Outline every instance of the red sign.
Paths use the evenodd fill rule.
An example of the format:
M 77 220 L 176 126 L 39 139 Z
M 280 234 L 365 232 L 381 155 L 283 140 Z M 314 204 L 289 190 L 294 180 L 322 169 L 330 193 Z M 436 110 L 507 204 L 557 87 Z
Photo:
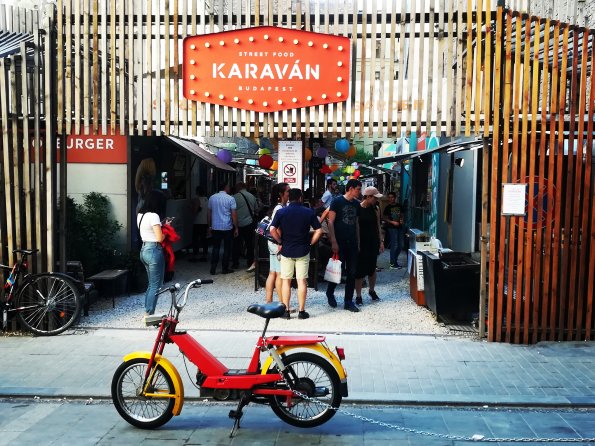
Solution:
M 127 164 L 127 137 L 123 135 L 67 135 L 67 163 L 117 164 Z M 58 153 L 59 155 L 61 137 L 57 137 L 57 143 Z
M 275 27 L 266 26 L 190 37 L 184 38 L 183 55 L 183 92 L 186 99 L 261 112 L 270 112 L 347 101 L 349 93 L 350 53 L 350 38 Z

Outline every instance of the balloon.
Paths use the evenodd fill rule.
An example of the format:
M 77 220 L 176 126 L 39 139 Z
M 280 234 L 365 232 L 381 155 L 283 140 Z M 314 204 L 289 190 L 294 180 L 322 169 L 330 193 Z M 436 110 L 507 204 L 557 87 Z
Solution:
M 356 162 L 353 162 L 351 165 L 356 168 L 360 165 Z
M 312 157 L 312 151 L 308 148 L 306 148 L 305 151 L 304 157 L 306 162 L 310 161 Z
M 353 173 L 354 178 L 358 179 L 357 178 L 361 175 L 361 173 L 359 170 L 355 170 Z
M 329 167 L 331 171 L 331 172 L 335 172 L 339 167 L 339 165 L 337 164 L 333 164 L 329 166 Z
M 270 169 L 274 161 L 273 159 L 270 155 L 266 154 L 259 157 L 259 166 L 265 169 Z
M 260 148 L 257 152 L 258 155 L 262 155 L 269 154 L 272 152 L 269 149 L 265 148 Z
M 340 180 L 343 181 L 345 180 L 345 177 L 344 176 L 340 176 Z
M 278 162 L 276 161 L 274 161 L 270 168 L 270 170 L 277 170 L 278 168 Z
M 340 153 L 345 153 L 348 151 L 349 147 L 349 141 L 346 139 L 338 139 L 335 143 L 335 150 Z
M 346 157 L 350 158 L 354 156 L 356 153 L 356 149 L 354 145 L 350 146 L 346 153 Z
M 328 153 L 327 149 L 323 147 L 319 147 L 316 152 L 316 156 L 319 158 L 327 158 L 325 157 L 329 154 Z
M 328 165 L 324 164 L 320 170 L 321 173 L 326 174 L 331 173 L 331 170 Z
M 231 162 L 232 158 L 232 156 L 231 152 L 225 149 L 222 149 L 218 151 L 217 156 L 218 159 L 225 163 L 227 163 Z

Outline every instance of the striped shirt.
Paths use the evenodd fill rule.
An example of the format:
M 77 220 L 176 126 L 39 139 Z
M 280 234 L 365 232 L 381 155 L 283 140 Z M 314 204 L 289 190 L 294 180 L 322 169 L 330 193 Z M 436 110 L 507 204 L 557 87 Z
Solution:
M 237 205 L 235 199 L 224 191 L 220 191 L 209 198 L 208 207 L 211 211 L 211 229 L 220 231 L 233 229 L 233 223 L 231 214 L 232 210 L 236 210 Z

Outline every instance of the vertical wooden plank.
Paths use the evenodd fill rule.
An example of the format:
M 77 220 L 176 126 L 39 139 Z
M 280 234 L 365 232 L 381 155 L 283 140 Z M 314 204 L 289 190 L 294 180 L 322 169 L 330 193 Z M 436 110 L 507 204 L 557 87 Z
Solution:
M 427 79 L 424 83 L 427 89 L 424 96 L 425 108 L 425 131 L 429 138 L 431 134 L 432 130 L 433 104 L 440 104 L 438 90 L 434 95 L 434 78 L 435 66 L 434 53 L 436 43 L 435 34 L 435 0 L 429 0 L 429 36 L 428 40 L 429 52 L 427 71 Z M 442 84 L 442 80 L 440 79 L 440 84 Z
M 66 54 L 65 61 L 65 102 L 64 106 L 65 110 L 65 124 L 66 128 L 65 130 L 67 134 L 71 134 L 72 118 L 72 102 L 73 104 L 72 95 L 72 29 L 73 27 L 71 22 L 72 12 L 72 2 L 68 0 L 66 2 L 66 10 L 64 24 L 64 31 L 66 35 L 65 42 L 65 50 Z
M 13 56 L 9 67 L 10 85 L 10 90 L 9 97 L 12 98 L 11 103 L 12 145 L 13 148 L 12 153 L 13 154 L 12 165 L 13 173 L 12 180 L 14 207 L 14 212 L 13 216 L 14 222 L 15 243 L 17 247 L 21 247 L 23 242 L 22 231 L 21 194 L 21 181 L 22 175 L 21 168 L 22 160 L 20 156 L 20 147 L 18 125 L 19 116 L 17 105 L 20 99 L 20 94 L 17 83 L 16 74 L 17 69 L 16 65 L 18 56 Z
M 581 38 L 582 42 L 580 72 L 580 80 L 577 87 L 579 92 L 577 153 L 575 159 L 574 173 L 575 178 L 572 197 L 579 197 L 573 207 L 572 218 L 572 238 L 570 286 L 569 295 L 576 304 L 571 316 L 574 320 L 575 334 L 574 339 L 578 341 L 584 339 L 582 335 L 583 301 L 583 282 L 578 281 L 581 266 L 585 260 L 584 254 L 586 241 L 585 232 L 581 231 L 581 224 L 582 202 L 587 200 L 587 196 L 582 196 L 583 164 L 584 125 L 586 110 L 587 77 L 589 36 L 587 30 L 583 30 Z M 585 182 L 591 179 L 584 177 Z M 572 339 L 571 331 L 568 339 Z M 592 145 L 587 151 L 592 151 Z M 580 241 L 578 234 L 582 235 Z
M 563 240 L 562 235 L 562 205 L 563 177 L 565 113 L 567 89 L 567 74 L 568 58 L 563 55 L 568 55 L 568 46 L 569 30 L 568 26 L 564 25 L 562 40 L 562 66 L 560 70 L 560 83 L 559 100 L 557 109 L 558 125 L 558 134 L 556 156 L 556 193 L 554 217 L 554 228 L 552 240 L 552 244 L 555 248 L 552 260 L 552 294 L 553 298 L 552 302 L 550 318 L 550 325 L 553 331 L 552 336 L 553 339 L 564 340 L 563 323 L 564 313 L 563 309 L 564 303 L 563 304 L 564 296 L 560 289 L 560 276 L 556 272 L 560 270 L 560 258 Z
M 397 83 L 397 124 L 396 137 L 401 138 L 401 125 L 403 121 L 403 88 L 405 76 L 405 46 L 407 27 L 407 2 L 401 2 L 401 16 L 399 20 L 399 69 Z M 391 28 L 391 33 L 394 28 L 394 19 Z M 393 122 L 391 118 L 389 122 Z M 392 40 L 394 40 L 394 34 Z
M 153 0 L 147 0 L 146 44 L 147 42 L 146 51 L 146 74 L 145 72 L 146 80 L 145 94 L 146 100 L 147 128 L 147 135 L 151 135 L 153 132 L 153 118 L 152 114 L 153 104 L 153 99 L 152 95 L 153 87 L 153 61 L 152 63 L 153 31 L 152 27 L 153 19 L 153 13 L 152 6 Z
M 359 109 L 359 114 L 358 135 L 363 138 L 365 125 L 365 110 L 366 88 L 365 89 L 366 82 L 367 60 L 367 38 L 366 33 L 368 25 L 367 22 L 367 9 L 366 7 L 367 3 L 362 3 L 362 23 L 361 27 L 362 31 L 361 42 L 361 50 L 360 65 L 361 69 L 360 74 L 360 86 Z
M 182 131 L 179 133 L 183 136 L 190 135 L 189 126 L 189 113 L 190 101 L 186 99 L 181 99 L 182 115 L 181 122 Z M 183 2 L 184 8 L 182 14 L 181 32 L 182 40 L 189 35 L 188 34 L 190 4 L 191 0 L 184 0 Z M 183 88 L 183 83 L 182 81 L 179 88 Z M 179 60 L 179 52 L 177 52 L 177 56 Z M 180 60 L 180 67 L 183 60 L 183 57 L 181 62 Z M 178 76 L 182 75 L 178 72 Z M 239 131 L 235 134 L 239 135 Z M 182 11 L 182 8 L 179 9 Z
M 488 137 L 490 134 L 490 123 L 491 109 L 490 105 L 491 93 L 491 54 L 492 43 L 491 15 L 491 4 L 490 0 L 486 0 L 486 14 L 485 37 L 485 63 L 484 86 L 484 137 Z
M 155 123 L 154 128 L 156 136 L 162 136 L 163 124 L 167 117 L 167 109 L 162 113 L 163 98 L 162 93 L 164 89 L 164 83 L 162 80 L 162 71 L 167 71 L 167 67 L 162 60 L 162 55 L 164 50 L 164 40 L 162 28 L 163 24 L 160 19 L 162 7 L 161 6 L 162 2 L 158 0 L 155 5 L 155 14 L 154 45 L 155 55 L 152 68 L 155 76 L 155 80 L 154 84 L 155 88 L 155 97 L 156 103 L 154 107 L 155 111 Z M 164 103 L 167 104 L 167 96 Z M 164 12 L 166 8 L 164 3 Z
M 11 152 L 16 149 L 10 146 L 9 137 L 9 103 L 8 99 L 9 91 L 9 81 L 6 63 L 10 61 L 10 58 L 0 58 L 0 111 L 2 134 L 3 170 L 5 197 L 5 207 L 7 214 L 11 212 L 12 208 L 12 201 L 11 197 L 12 193 L 10 169 L 11 164 L 10 157 Z M 15 261 L 15 257 L 12 253 L 15 248 L 14 231 L 12 218 L 6 218 L 6 224 L 7 228 L 4 240 L 7 247 L 9 259 L 6 263 L 11 263 Z
M 540 333 L 543 333 L 542 320 L 544 319 L 539 317 L 539 312 L 547 314 L 548 302 L 541 290 L 542 277 L 545 280 L 544 273 L 545 248 L 543 244 L 543 234 L 544 224 L 542 221 L 544 199 L 537 199 L 537 219 L 536 242 L 534 247 L 533 260 L 533 294 L 534 298 L 533 307 L 533 324 L 532 343 L 538 343 Z M 547 127 L 547 121 L 549 74 L 549 68 L 550 24 L 550 20 L 546 19 L 544 27 L 542 77 L 540 84 L 542 89 L 541 94 L 541 105 L 540 128 L 543 136 L 538 139 L 540 143 L 538 157 L 539 162 L 538 177 L 538 191 L 544 191 L 544 182 L 547 175 L 546 168 L 546 148 L 547 138 L 544 131 Z M 534 64 L 534 71 L 539 71 L 539 49 L 538 47 L 535 56 L 537 60 L 537 68 Z M 533 118 L 535 128 L 537 125 L 537 114 Z
M 390 21 L 389 46 L 388 54 L 389 59 L 389 70 L 387 78 L 389 83 L 388 96 L 387 137 L 399 136 L 401 124 L 401 90 L 403 75 L 402 71 L 405 34 L 404 30 L 405 18 L 405 2 L 401 2 L 401 13 L 398 17 L 396 2 L 391 2 L 392 6 Z M 399 20 L 399 50 L 397 53 L 396 30 L 397 20 Z M 395 60 L 398 54 L 399 67 L 397 74 L 399 79 L 395 79 Z M 396 113 L 396 136 L 393 132 L 393 117 Z M 396 108 L 394 104 L 395 80 L 397 93 Z
M 75 54 L 74 61 L 74 92 L 73 96 L 74 120 L 74 134 L 80 134 L 81 102 L 81 86 L 82 82 L 81 71 L 81 11 L 80 7 L 81 0 L 71 0 L 74 5 L 74 28 L 68 32 L 74 33 L 74 50 Z
M 455 21 L 454 16 L 454 12 L 455 0 L 447 0 L 447 11 L 445 11 L 446 17 L 447 28 L 445 31 L 448 39 L 443 39 L 446 46 L 446 52 L 445 69 L 447 80 L 446 84 L 447 88 L 446 104 L 445 105 L 446 115 L 444 131 L 446 136 L 452 136 L 455 128 L 453 120 L 456 116 L 456 104 L 454 100 L 455 96 L 456 88 L 454 77 L 456 71 L 453 67 L 454 57 L 453 49 L 455 49 L 457 42 L 454 36 L 454 25 Z
M 99 31 L 98 24 L 99 20 L 98 5 L 99 0 L 92 0 L 93 27 L 92 34 L 93 47 L 92 54 L 92 97 L 91 99 L 93 104 L 92 127 L 92 134 L 97 134 L 99 122 L 99 104 L 101 100 L 99 89 Z M 104 20 L 105 16 L 101 19 Z
M 558 248 L 553 246 L 553 233 L 554 195 L 556 148 L 556 133 L 558 90 L 559 58 L 560 24 L 554 21 L 553 50 L 551 54 L 552 60 L 549 120 L 548 155 L 548 168 L 547 172 L 548 184 L 547 190 L 548 206 L 546 220 L 543 275 L 544 281 L 543 287 L 544 291 L 544 298 L 546 302 L 542 305 L 543 309 L 541 327 L 541 340 L 554 339 L 555 326 L 549 324 L 550 319 L 549 316 L 554 310 L 554 296 L 552 288 L 550 285 L 552 279 L 552 247 L 554 250 Z
M 457 50 L 456 59 L 457 59 L 456 66 L 455 106 L 454 125 L 454 132 L 453 136 L 458 136 L 462 134 L 461 129 L 461 125 L 463 114 L 463 101 L 465 97 L 465 93 L 463 87 L 463 76 L 464 72 L 463 57 L 463 53 L 465 42 L 464 37 L 463 14 L 463 4 L 464 0 L 457 0 L 458 9 L 457 10 L 457 21 L 456 52 Z
M 41 177 L 41 161 L 40 157 L 41 151 L 41 133 L 40 128 L 41 102 L 40 65 L 41 40 L 40 35 L 41 25 L 39 19 L 41 13 L 35 12 L 33 22 L 34 48 L 33 59 L 34 63 L 33 72 L 33 89 L 35 97 L 33 102 L 34 112 L 34 137 L 35 144 L 33 148 L 35 160 L 34 161 L 34 190 L 35 218 L 34 222 L 35 226 L 35 246 L 39 246 L 42 238 L 42 225 L 41 190 L 42 186 Z M 39 261 L 35 261 L 33 271 L 38 272 L 42 271 Z M 61 94 L 60 91 L 63 84 L 58 84 L 58 104 L 63 96 L 63 88 Z M 63 57 L 63 48 L 57 48 L 58 60 Z M 63 16 L 63 11 L 58 7 L 58 12 L 59 16 Z
M 110 130 L 113 135 L 116 131 L 117 108 L 117 73 L 116 68 L 117 64 L 116 43 L 117 39 L 116 24 L 117 20 L 116 13 L 117 0 L 111 0 L 110 7 L 110 32 L 109 36 L 110 42 L 110 100 L 109 99 L 110 107 Z
M 119 106 L 119 131 L 120 135 L 124 135 L 126 131 L 126 86 L 125 75 L 127 64 L 125 47 L 126 43 L 125 17 L 126 13 L 126 2 L 122 0 L 118 2 L 118 17 L 119 21 L 118 30 L 118 40 L 117 44 L 118 48 L 118 59 L 119 61 L 117 65 L 119 72 L 118 90 Z
M 466 21 L 466 30 L 467 34 L 466 45 L 466 74 L 465 79 L 466 83 L 465 92 L 465 136 L 471 136 L 471 122 L 472 104 L 473 80 L 473 25 L 471 12 L 472 10 L 472 0 L 467 0 Z
M 197 0 L 189 0 L 192 1 L 192 4 L 191 34 L 194 36 L 197 35 L 197 19 L 198 13 Z M 191 135 L 198 136 L 197 121 L 197 117 L 198 105 L 196 101 L 192 101 L 192 112 Z M 249 128 L 249 123 L 245 126 Z M 248 15 L 249 13 L 249 7 L 248 9 Z
M 145 40 L 149 38 L 145 28 L 146 24 L 144 6 L 147 2 L 143 1 L 133 0 L 133 9 L 137 14 L 137 28 L 135 46 L 134 50 L 136 81 L 134 84 L 133 93 L 136 98 L 136 134 L 140 135 L 144 135 L 144 106 L 150 107 L 150 104 L 146 104 L 145 96 L 146 92 L 145 88 L 143 53 L 143 47 Z M 147 17 L 147 22 L 151 17 Z
M 172 134 L 176 135 L 180 135 L 180 129 L 182 126 L 180 125 L 179 94 L 179 44 L 178 40 L 179 28 L 179 20 L 180 6 L 178 0 L 173 0 L 174 9 L 173 26 L 173 65 L 172 69 L 173 81 L 173 102 L 172 106 L 173 110 L 173 124 L 174 126 Z
M 128 25 L 127 44 L 126 48 L 127 52 L 128 82 L 127 95 L 125 95 L 128 107 L 128 135 L 134 135 L 135 131 L 135 95 L 142 102 L 142 98 L 135 93 L 135 81 L 136 71 L 134 30 L 135 14 L 135 5 L 134 0 L 128 0 L 126 20 Z M 137 35 L 139 32 L 142 36 L 142 23 L 137 23 Z M 142 77 L 138 75 L 138 83 L 142 86 Z
M 171 108 L 171 91 L 170 74 L 171 70 L 170 55 L 171 48 L 170 47 L 170 2 L 169 0 L 164 0 L 164 48 L 165 64 L 163 65 L 164 69 L 165 91 L 165 115 L 163 119 L 165 127 L 164 128 L 165 135 L 169 135 L 172 134 L 170 126 L 172 109 Z
M 287 124 L 287 130 L 285 133 L 288 139 L 292 137 L 292 127 L 293 125 L 292 120 L 293 110 L 286 111 L 283 111 L 283 122 Z M 290 29 L 292 28 L 292 10 L 291 12 L 292 2 L 288 0 L 285 6 L 285 11 L 286 15 L 283 26 Z M 284 138 L 284 131 L 279 132 L 280 138 Z M 336 113 L 335 116 L 335 124 L 334 128 L 336 129 Z M 279 123 L 282 130 L 283 128 L 283 123 Z M 336 15 L 334 20 L 337 21 Z M 336 28 L 334 33 L 337 33 Z M 338 26 L 336 22 L 335 21 L 335 25 Z
M 295 3 L 295 16 L 296 18 L 295 23 L 296 29 L 301 29 L 302 25 L 302 0 L 297 0 Z M 295 110 L 295 118 L 296 136 L 301 138 L 302 132 L 302 112 L 303 108 L 301 107 Z M 341 120 L 343 128 L 345 128 L 346 122 L 345 115 L 343 115 Z M 291 137 L 291 133 L 287 136 Z M 346 25 L 344 22 L 344 28 Z
M 424 69 L 425 59 L 425 46 L 426 40 L 425 36 L 426 26 L 425 18 L 426 6 L 426 0 L 420 0 L 420 11 L 419 34 L 420 36 L 418 40 L 419 47 L 418 60 L 417 95 L 415 103 L 416 105 L 416 137 L 421 139 L 421 131 L 423 103 L 424 102 L 423 91 L 423 87 L 426 81 Z
M 511 342 L 511 336 L 514 332 L 515 338 L 515 344 L 519 342 L 518 338 L 520 330 L 520 304 L 522 300 L 521 292 L 516 287 L 515 275 L 517 270 L 515 262 L 517 249 L 515 247 L 517 243 L 517 238 L 521 238 L 522 233 L 518 232 L 517 223 L 517 217 L 509 217 L 509 235 L 508 242 L 509 246 L 508 265 L 508 288 L 507 288 L 510 317 L 507 316 L 507 325 L 506 342 Z M 521 74 L 522 70 L 521 61 L 522 27 L 522 21 L 518 13 L 515 17 L 515 40 L 514 51 L 515 57 L 513 66 L 514 70 L 513 120 L 511 170 L 510 183 L 518 182 L 520 178 L 518 171 L 519 157 L 521 151 L 519 150 L 520 100 L 522 96 Z
M 535 199 L 533 191 L 535 180 L 535 173 L 537 129 L 537 122 L 539 99 L 539 75 L 540 71 L 539 54 L 539 50 L 541 39 L 540 24 L 538 19 L 531 18 L 526 22 L 534 26 L 533 43 L 533 63 L 532 72 L 530 108 L 531 106 L 531 129 L 528 156 L 526 157 L 528 164 L 528 201 L 527 226 L 524 253 L 524 282 L 525 294 L 524 325 L 523 342 L 528 345 L 531 333 L 531 331 L 537 331 L 537 321 L 533 320 L 532 315 L 531 307 L 538 304 L 537 299 L 539 297 L 533 294 L 531 275 L 537 272 L 532 270 L 533 264 L 533 232 L 534 228 L 533 221 L 533 211 L 535 204 Z M 525 46 L 525 53 L 530 52 L 530 46 Z
M 446 74 L 451 72 L 448 62 L 449 56 L 445 48 L 446 41 L 445 36 L 447 32 L 445 25 L 445 20 L 450 10 L 445 0 L 439 0 L 438 44 L 438 51 L 437 70 L 439 82 L 437 92 L 437 99 L 436 136 L 440 137 L 442 134 L 444 106 L 443 101 L 443 88 L 446 84 L 446 91 L 452 93 L 451 89 L 452 84 L 448 81 L 452 79 Z M 444 83 L 445 76 L 447 80 L 445 85 Z M 452 48 L 449 44 L 449 49 L 452 50 Z M 446 71 L 445 71 L 445 61 L 446 63 Z M 448 117 L 448 112 L 446 114 Z
M 490 326 L 488 330 L 488 339 L 500 341 L 502 332 L 503 307 L 502 302 L 503 297 L 502 282 L 503 272 L 499 268 L 503 266 L 504 256 L 500 255 L 496 258 L 495 254 L 498 250 L 498 235 L 502 233 L 502 221 L 499 215 L 499 202 L 497 198 L 499 194 L 499 180 L 502 174 L 500 164 L 505 158 L 499 159 L 500 147 L 500 129 L 499 125 L 500 115 L 501 74 L 502 46 L 503 9 L 499 7 L 497 12 L 495 52 L 494 113 L 494 128 L 492 140 L 491 166 L 490 191 L 492 197 L 490 213 L 489 252 L 493 253 L 489 259 L 489 274 L 490 278 L 488 292 L 488 319 Z M 486 202 L 486 209 L 482 209 L 482 238 L 487 237 L 487 217 L 488 211 Z M 482 267 L 484 277 L 480 278 L 480 293 L 485 291 L 486 280 L 484 267 Z M 486 308 L 480 305 L 479 312 L 481 321 Z M 504 132 L 507 133 L 508 122 L 504 121 L 505 128 Z M 487 174 L 486 183 L 484 190 L 487 195 Z M 483 156 L 487 159 L 489 155 L 486 151 Z M 499 248 L 503 251 L 503 244 Z M 500 285 L 497 289 L 496 282 Z M 496 273 L 497 266 L 499 267 Z
M 572 334 L 574 327 L 575 296 L 568 291 L 569 286 L 572 289 L 575 266 L 571 256 L 574 255 L 576 246 L 576 238 L 572 232 L 572 226 L 573 200 L 565 199 L 564 222 L 564 234 L 562 246 L 561 291 L 561 313 L 567 310 L 565 317 L 567 322 L 566 331 L 567 335 L 563 340 L 569 340 L 573 338 Z M 570 119 L 568 127 L 568 147 L 566 175 L 566 197 L 571 196 L 573 190 L 574 178 L 574 171 L 573 166 L 575 158 L 574 151 L 574 147 L 576 127 L 576 99 L 578 96 L 578 56 L 578 39 L 579 29 L 572 27 L 572 42 L 573 50 L 571 82 L 569 106 L 570 115 Z
M 52 119 L 45 119 L 45 173 L 44 172 L 46 197 L 45 196 L 46 219 L 45 248 L 46 254 L 45 258 L 46 264 L 41 266 L 53 271 L 55 265 L 54 258 L 55 255 L 53 239 L 55 232 L 54 222 L 55 202 L 53 193 L 54 189 L 54 181 L 52 173 L 55 163 L 55 129 Z M 52 116 L 52 100 L 51 98 L 53 83 L 52 79 L 53 73 L 53 55 L 52 51 L 54 44 L 50 36 L 50 32 L 54 24 L 53 7 L 46 8 L 49 12 L 44 24 L 46 35 L 44 42 L 44 95 L 45 117 Z M 67 123 L 71 122 L 69 114 Z
M 527 155 L 526 150 L 528 141 L 530 82 L 530 57 L 531 37 L 531 22 L 528 17 L 523 16 L 524 26 L 524 34 L 523 69 L 522 94 L 522 115 L 521 130 L 520 161 L 519 180 L 524 183 L 527 172 Z M 518 230 L 519 234 L 517 248 L 517 278 L 516 276 L 517 315 L 515 331 L 515 343 L 521 343 L 521 334 L 525 334 L 528 329 L 528 318 L 526 314 L 530 301 L 528 290 L 523 287 L 525 277 L 523 277 L 524 266 L 525 244 L 528 236 L 525 226 L 524 218 L 517 218 Z M 525 322 L 525 324 L 521 329 L 521 322 Z M 524 306 L 521 304 L 525 302 Z
M 475 63 L 475 96 L 474 113 L 475 121 L 474 126 L 476 135 L 480 135 L 481 125 L 482 97 L 482 81 L 483 65 L 484 61 L 482 53 L 483 27 L 483 0 L 476 0 L 477 4 L 476 15 L 476 25 L 475 48 L 476 52 Z
M 101 51 L 102 55 L 101 60 L 101 76 L 100 80 L 101 84 L 101 116 L 102 134 L 107 134 L 108 109 L 107 106 L 109 99 L 107 88 L 108 83 L 110 78 L 107 69 L 107 63 L 109 58 L 108 47 L 107 43 L 108 39 L 107 23 L 108 19 L 108 0 L 101 0 L 100 4 L 101 6 Z
M 352 14 L 353 18 L 352 27 L 350 47 L 351 49 L 351 73 L 353 74 L 352 78 L 350 100 L 349 104 L 350 116 L 351 116 L 349 129 L 346 131 L 353 137 L 355 134 L 356 110 L 356 75 L 355 77 L 357 62 L 357 50 L 358 10 L 357 2 L 353 2 L 353 10 Z M 309 1 L 306 1 L 306 22 L 308 22 Z M 309 29 L 307 25 L 305 29 Z
M 377 37 L 377 4 L 376 0 L 372 0 L 372 21 L 371 25 L 370 60 L 370 84 L 368 100 L 368 136 L 371 137 L 374 135 L 374 122 L 376 121 L 375 116 L 377 108 L 375 102 L 377 97 L 376 90 L 376 59 Z M 364 27 L 364 32 L 368 32 L 367 31 Z
M 57 0 L 57 53 L 56 51 L 57 59 L 57 76 L 56 80 L 57 84 L 57 129 L 58 133 L 62 133 L 64 122 L 64 75 L 64 58 L 65 54 L 64 37 L 65 34 L 63 26 L 64 13 L 63 0 Z M 1 8 L 5 8 L 3 4 Z
M 585 320 L 585 334 L 584 338 L 587 342 L 592 339 L 591 332 L 593 325 L 594 280 L 587 280 L 589 272 L 595 271 L 595 227 L 592 223 L 595 216 L 595 194 L 592 192 L 595 185 L 592 184 L 592 170 L 593 156 L 592 152 L 594 132 L 595 88 L 595 74 L 591 70 L 590 79 L 587 125 L 587 139 L 585 159 L 584 190 L 583 197 L 582 244 L 579 278 L 579 284 L 586 283 L 585 296 L 586 309 Z M 590 54 L 591 68 L 595 63 L 595 37 L 591 36 Z M 587 254 L 587 248 L 590 254 L 590 258 Z
M 91 64 L 89 59 L 90 49 L 90 38 L 89 34 L 90 20 L 89 0 L 83 0 L 83 6 L 82 10 L 83 18 L 83 51 L 81 63 L 82 63 L 83 77 L 83 91 L 82 95 L 83 103 L 83 130 L 84 134 L 89 134 L 90 116 L 90 92 L 89 81 Z
M 26 236 L 26 247 L 30 249 L 33 245 L 32 233 L 34 226 L 31 212 L 32 208 L 32 197 L 30 163 L 30 139 L 29 116 L 30 118 L 29 105 L 30 100 L 29 96 L 30 92 L 36 93 L 29 87 L 28 76 L 26 66 L 26 60 L 25 56 L 27 52 L 25 43 L 21 43 L 20 48 L 20 52 L 23 57 L 23 65 L 21 69 L 21 92 L 22 96 L 21 107 L 21 114 L 23 118 L 22 122 L 23 128 L 23 164 L 23 188 L 25 212 Z
M 407 45 L 407 60 L 405 68 L 407 75 L 407 82 L 405 86 L 404 96 L 407 102 L 407 118 L 405 128 L 405 135 L 409 138 L 411 132 L 413 109 L 413 82 L 414 74 L 413 74 L 415 55 L 415 44 L 416 40 L 415 36 L 416 28 L 416 4 L 413 2 L 409 2 L 409 33 Z

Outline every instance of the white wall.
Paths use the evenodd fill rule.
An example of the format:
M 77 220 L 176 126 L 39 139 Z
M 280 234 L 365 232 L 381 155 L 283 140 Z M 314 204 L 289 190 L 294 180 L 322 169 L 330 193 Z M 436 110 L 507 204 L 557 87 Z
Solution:
M 83 195 L 92 192 L 98 192 L 108 196 L 111 204 L 112 216 L 123 226 L 116 237 L 116 243 L 123 250 L 126 246 L 126 231 L 128 210 L 127 205 L 128 184 L 127 177 L 127 165 L 123 164 L 96 164 L 70 163 L 68 165 L 67 180 L 68 178 L 67 190 L 68 196 L 72 197 L 77 203 L 83 203 Z

